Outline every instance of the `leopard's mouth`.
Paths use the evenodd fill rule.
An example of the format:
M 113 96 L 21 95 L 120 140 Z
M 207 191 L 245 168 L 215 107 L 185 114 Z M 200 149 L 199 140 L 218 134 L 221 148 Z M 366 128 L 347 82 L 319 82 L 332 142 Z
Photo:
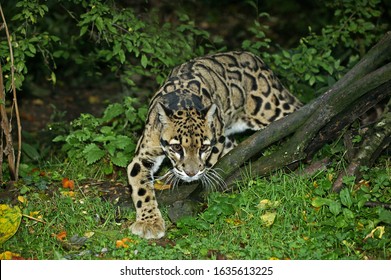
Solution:
M 158 179 L 160 180 L 164 180 L 166 184 L 171 185 L 173 189 L 178 186 L 178 184 L 182 181 L 189 183 L 199 180 L 204 186 L 210 187 L 214 187 L 224 189 L 227 187 L 223 179 L 219 173 L 215 170 L 207 168 L 201 171 L 197 171 L 199 172 L 193 176 L 189 176 L 183 171 L 178 170 L 177 168 L 173 168 L 164 175 Z
M 176 177 L 182 180 L 183 181 L 187 182 L 191 182 L 199 180 L 203 177 L 204 173 L 204 170 L 200 170 L 195 174 L 191 176 L 187 174 L 186 173 L 186 172 L 179 170 L 175 168 L 173 170 L 174 174 L 175 172 Z

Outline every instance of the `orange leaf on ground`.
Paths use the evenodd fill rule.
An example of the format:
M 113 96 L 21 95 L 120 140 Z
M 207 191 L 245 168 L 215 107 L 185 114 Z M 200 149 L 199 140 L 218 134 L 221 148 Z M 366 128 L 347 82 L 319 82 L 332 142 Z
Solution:
M 66 231 L 63 231 L 57 234 L 53 234 L 51 235 L 55 237 L 60 241 L 64 241 L 64 239 L 65 239 L 67 235 Z
M 71 190 L 75 189 L 74 188 L 74 180 L 70 180 L 67 178 L 63 178 L 62 181 L 62 186 L 65 188 L 69 188 Z
M 116 248 L 127 248 L 129 247 L 129 243 L 136 243 L 135 241 L 129 238 L 125 237 L 125 238 L 116 241 Z

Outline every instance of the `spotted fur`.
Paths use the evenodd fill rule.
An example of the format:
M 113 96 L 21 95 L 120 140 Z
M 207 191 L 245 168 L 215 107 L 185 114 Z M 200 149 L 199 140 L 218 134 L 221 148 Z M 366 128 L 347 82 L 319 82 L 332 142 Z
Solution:
M 151 101 L 145 129 L 138 143 L 134 159 L 128 166 L 128 178 L 137 214 L 136 222 L 130 227 L 133 233 L 145 238 L 161 238 L 165 232 L 165 223 L 158 208 L 153 185 L 154 176 L 165 157 L 170 160 L 173 168 L 164 177 L 175 186 L 180 181 L 189 182 L 199 180 L 206 184 L 221 183 L 221 180 L 211 167 L 235 145 L 230 136 L 248 129 L 258 130 L 294 111 L 301 106 L 300 102 L 286 90 L 273 73 L 259 57 L 247 52 L 227 52 L 194 59 L 175 68 L 165 83 L 156 93 Z

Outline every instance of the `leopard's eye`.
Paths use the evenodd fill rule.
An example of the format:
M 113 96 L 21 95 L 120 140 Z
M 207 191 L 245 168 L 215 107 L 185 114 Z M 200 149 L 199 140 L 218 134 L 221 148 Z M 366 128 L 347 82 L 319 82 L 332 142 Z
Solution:
M 200 152 L 204 152 L 207 151 L 210 146 L 211 145 L 201 145 L 200 150 Z
M 174 152 L 180 152 L 182 150 L 182 146 L 179 144 L 171 144 L 170 147 Z

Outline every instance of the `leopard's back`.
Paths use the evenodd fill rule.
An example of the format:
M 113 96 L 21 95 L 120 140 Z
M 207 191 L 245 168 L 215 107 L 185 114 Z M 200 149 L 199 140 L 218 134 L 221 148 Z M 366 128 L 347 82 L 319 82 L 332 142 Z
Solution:
M 151 104 L 152 109 L 157 102 L 161 102 L 171 109 L 176 110 L 183 108 L 194 108 L 201 110 L 213 104 L 217 105 L 219 115 L 225 124 L 225 130 L 228 135 L 248 129 L 258 130 L 272 122 L 283 117 L 299 108 L 301 104 L 294 96 L 290 94 L 273 73 L 260 58 L 248 52 L 227 52 L 198 58 L 185 63 L 175 68 L 170 74 L 166 82 L 156 94 Z

